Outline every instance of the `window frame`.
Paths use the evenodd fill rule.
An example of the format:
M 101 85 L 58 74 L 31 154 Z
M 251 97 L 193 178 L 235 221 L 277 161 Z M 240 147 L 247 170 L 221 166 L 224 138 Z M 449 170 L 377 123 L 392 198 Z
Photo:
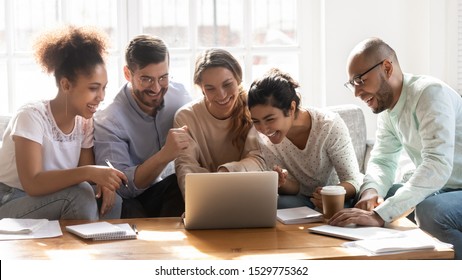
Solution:
M 252 72 L 252 59 L 253 55 L 284 53 L 290 53 L 298 56 L 298 73 L 290 73 L 303 85 L 311 85 L 312 67 L 320 64 L 312 62 L 312 35 L 315 33 L 311 31 L 313 22 L 320 19 L 319 15 L 312 20 L 307 20 L 311 17 L 300 11 L 313 11 L 309 14 L 317 15 L 316 11 L 320 6 L 322 1 L 310 1 L 296 0 L 297 20 L 297 26 L 307 27 L 302 29 L 297 28 L 298 45 L 292 46 L 253 46 L 251 41 L 252 23 L 252 1 L 243 0 L 244 21 L 243 46 L 237 47 L 225 48 L 237 57 L 243 57 L 242 64 L 244 72 L 244 85 L 248 87 L 255 78 Z M 118 33 L 116 45 L 109 55 L 114 59 L 113 64 L 117 64 L 117 77 L 109 80 L 118 81 L 118 85 L 111 86 L 111 92 L 106 91 L 106 98 L 110 100 L 117 94 L 118 89 L 125 81 L 122 70 L 125 63 L 124 52 L 126 45 L 130 39 L 142 32 L 142 0 L 117 0 L 117 27 Z M 195 13 L 199 0 L 189 0 L 189 20 L 190 25 L 189 32 L 190 40 L 188 48 L 169 48 L 172 57 L 176 56 L 189 57 L 189 67 L 191 75 L 181 81 L 193 96 L 197 94 L 196 89 L 192 83 L 192 76 L 195 59 L 198 53 L 206 49 L 198 46 L 196 38 L 197 34 L 197 18 Z M 0 110 L 0 114 L 13 114 L 21 104 L 15 104 L 14 96 L 18 90 L 15 82 L 18 74 L 15 70 L 14 66 L 17 60 L 34 57 L 32 52 L 15 52 L 13 40 L 6 39 L 6 53 L 0 53 L 0 61 L 6 61 L 7 83 L 8 113 Z M 14 23 L 14 0 L 3 0 L 5 11 L 5 38 L 13 38 L 15 28 Z M 66 4 L 67 0 L 58 0 L 59 11 L 58 22 L 66 22 Z M 313 92 L 310 88 L 302 92 Z M 311 97 L 322 98 L 318 94 Z M 308 96 L 311 104 L 313 100 Z M 315 104 L 320 103 L 315 100 Z

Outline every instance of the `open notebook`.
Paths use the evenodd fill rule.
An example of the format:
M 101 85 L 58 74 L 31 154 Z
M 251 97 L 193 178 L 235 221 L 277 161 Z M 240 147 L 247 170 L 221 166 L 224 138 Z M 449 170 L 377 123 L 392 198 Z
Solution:
M 128 223 L 120 224 L 113 224 L 103 221 L 104 222 L 99 222 L 84 224 L 65 226 L 67 231 L 86 239 L 99 240 L 106 240 L 129 239 L 134 239 L 137 237 L 136 233 L 133 229 Z

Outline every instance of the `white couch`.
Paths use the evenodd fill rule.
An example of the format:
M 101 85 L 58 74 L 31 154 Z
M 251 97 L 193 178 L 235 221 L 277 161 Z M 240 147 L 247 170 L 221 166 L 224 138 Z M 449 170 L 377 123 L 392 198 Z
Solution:
M 373 140 L 368 140 L 367 135 L 366 124 L 364 114 L 362 110 L 359 106 L 351 104 L 345 104 L 347 105 L 330 106 L 326 108 L 329 110 L 338 113 L 348 127 L 356 155 L 359 167 L 361 172 L 364 173 L 369 157 L 370 151 L 373 146 Z

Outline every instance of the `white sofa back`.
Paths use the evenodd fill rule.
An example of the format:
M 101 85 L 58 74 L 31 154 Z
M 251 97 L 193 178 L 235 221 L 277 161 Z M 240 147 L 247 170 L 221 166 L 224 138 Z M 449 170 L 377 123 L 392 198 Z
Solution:
M 355 151 L 360 171 L 364 173 L 368 157 L 368 144 L 367 137 L 366 124 L 364 114 L 362 110 L 359 106 L 351 104 L 344 104 L 346 105 L 330 106 L 326 108 L 329 110 L 338 113 L 345 123 L 349 130 L 350 135 Z

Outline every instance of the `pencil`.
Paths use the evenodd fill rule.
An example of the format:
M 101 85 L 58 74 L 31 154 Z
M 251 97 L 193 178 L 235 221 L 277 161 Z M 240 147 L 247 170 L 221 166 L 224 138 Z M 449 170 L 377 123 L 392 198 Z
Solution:
M 105 159 L 106 164 L 111 168 L 116 169 L 114 167 L 108 159 Z M 125 182 L 123 182 L 124 186 L 127 188 L 129 188 L 128 184 Z

